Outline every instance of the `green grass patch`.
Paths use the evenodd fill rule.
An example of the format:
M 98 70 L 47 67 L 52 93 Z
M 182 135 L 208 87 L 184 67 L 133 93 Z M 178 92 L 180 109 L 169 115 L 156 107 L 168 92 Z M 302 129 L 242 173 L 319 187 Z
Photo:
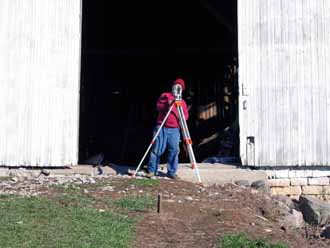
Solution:
M 248 238 L 245 234 L 238 234 L 236 235 L 226 235 L 223 239 L 219 241 L 219 248 L 287 248 L 287 246 L 283 244 L 279 243 L 275 244 L 271 244 L 265 241 L 260 239 L 256 240 L 252 240 Z
M 73 205 L 64 206 L 56 201 L 34 197 L 26 198 L 14 196 L 1 196 L 0 203 L 0 233 L 1 247 L 5 248 L 14 247 L 26 247 L 30 248 L 37 247 L 116 247 L 121 248 L 130 247 L 134 234 L 134 221 L 130 218 L 110 212 L 101 212 L 96 209 L 90 208 L 83 208 Z
M 94 204 L 96 200 L 91 196 L 83 192 L 83 188 L 77 187 L 79 186 L 68 184 L 70 185 L 56 185 L 51 187 L 57 191 L 54 195 L 54 200 L 55 200 L 62 205 L 65 206 L 86 207 L 93 207 Z
M 12 177 L 8 176 L 4 176 L 6 177 L 0 177 L 0 182 L 2 182 L 11 181 L 12 179 Z
M 144 187 L 149 187 L 158 186 L 160 184 L 160 180 L 158 179 L 135 179 L 130 181 L 131 183 L 131 185 L 139 186 Z
M 144 211 L 147 209 L 154 208 L 156 203 L 156 200 L 151 197 L 147 195 L 142 195 L 144 196 L 129 196 L 119 199 L 115 201 L 114 202 L 115 205 L 123 209 L 134 211 Z

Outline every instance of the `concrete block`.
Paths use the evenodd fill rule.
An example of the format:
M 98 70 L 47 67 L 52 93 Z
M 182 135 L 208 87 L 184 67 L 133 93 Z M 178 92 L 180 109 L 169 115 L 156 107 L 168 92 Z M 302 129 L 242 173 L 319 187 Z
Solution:
M 268 179 L 272 179 L 276 178 L 276 171 L 274 170 L 266 170 L 264 171 L 267 175 Z
M 330 186 L 323 186 L 323 194 L 326 195 L 330 195 Z
M 284 178 L 289 178 L 289 170 L 279 170 L 275 172 L 275 176 L 277 179 Z
M 297 177 L 296 174 L 296 170 L 289 170 L 288 175 L 288 176 L 291 180 L 291 178 L 296 178 Z
M 271 190 L 272 194 L 277 195 L 289 195 L 287 196 L 294 195 L 301 195 L 302 191 L 300 186 L 290 186 L 288 187 L 272 187 Z
M 270 179 L 269 181 L 268 179 L 269 186 L 272 187 L 283 187 L 290 186 L 290 179 Z
M 323 186 L 302 186 L 302 194 L 305 195 L 322 195 L 324 191 Z
M 313 170 L 312 177 L 316 177 L 314 178 L 321 177 L 330 177 L 330 167 L 329 169 L 323 170 Z
M 308 185 L 320 185 L 318 186 L 329 185 L 330 183 L 329 178 L 327 177 L 320 177 L 318 178 L 308 178 Z
M 292 178 L 294 179 L 290 179 L 290 182 L 291 186 L 307 186 L 308 184 L 308 179 L 306 178 Z
M 304 178 L 313 177 L 313 170 L 296 170 L 296 177 L 299 178 Z
M 323 195 L 321 199 L 327 202 L 328 203 L 330 203 L 330 196 L 328 193 L 327 195 Z

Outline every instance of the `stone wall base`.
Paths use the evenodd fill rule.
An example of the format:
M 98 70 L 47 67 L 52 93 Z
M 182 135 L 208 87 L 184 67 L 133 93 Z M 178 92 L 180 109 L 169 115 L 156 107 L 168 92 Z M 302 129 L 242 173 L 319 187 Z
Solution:
M 283 195 L 288 196 L 294 198 L 299 198 L 301 195 L 312 196 L 316 197 L 325 201 L 330 201 L 330 168 L 315 169 L 311 168 L 311 169 L 298 170 L 294 169 L 276 170 L 265 170 L 266 174 L 267 172 L 268 180 L 272 194 L 277 195 Z

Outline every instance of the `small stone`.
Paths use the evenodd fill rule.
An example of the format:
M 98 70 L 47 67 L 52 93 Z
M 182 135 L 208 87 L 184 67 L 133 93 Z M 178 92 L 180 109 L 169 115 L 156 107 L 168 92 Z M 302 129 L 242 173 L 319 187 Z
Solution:
M 239 186 L 250 187 L 250 182 L 247 180 L 239 180 L 234 183 Z
M 92 184 L 95 184 L 96 182 L 93 178 L 89 178 L 89 182 Z
M 10 179 L 14 182 L 18 182 L 19 181 L 17 177 L 13 177 Z
M 41 175 L 48 176 L 50 175 L 50 171 L 46 170 L 47 169 L 42 169 L 40 173 Z
M 86 194 L 88 194 L 90 192 L 86 189 L 85 189 L 82 191 Z
M 144 191 L 143 190 L 139 190 L 139 193 L 143 193 Z
M 114 191 L 114 188 L 111 186 L 106 186 L 102 188 L 102 191 Z
M 193 198 L 191 196 L 187 196 L 186 198 L 185 196 L 185 200 L 189 201 L 193 201 Z
M 178 203 L 182 203 L 182 201 L 180 200 L 178 200 Z
M 201 193 L 206 191 L 206 189 L 205 188 L 201 188 L 200 187 L 199 192 L 201 192 Z
M 266 193 L 270 193 L 270 188 L 267 182 L 263 180 L 259 180 L 257 181 L 256 181 L 251 184 L 251 188 L 253 188 L 262 192 Z
M 272 232 L 272 229 L 265 229 L 265 232 L 268 233 Z

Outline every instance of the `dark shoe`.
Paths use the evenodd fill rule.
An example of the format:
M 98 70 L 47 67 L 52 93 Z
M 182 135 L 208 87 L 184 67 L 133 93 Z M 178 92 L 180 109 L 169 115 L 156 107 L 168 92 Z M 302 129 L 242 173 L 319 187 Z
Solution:
M 166 176 L 172 179 L 176 180 L 181 179 L 176 175 L 168 175 Z

